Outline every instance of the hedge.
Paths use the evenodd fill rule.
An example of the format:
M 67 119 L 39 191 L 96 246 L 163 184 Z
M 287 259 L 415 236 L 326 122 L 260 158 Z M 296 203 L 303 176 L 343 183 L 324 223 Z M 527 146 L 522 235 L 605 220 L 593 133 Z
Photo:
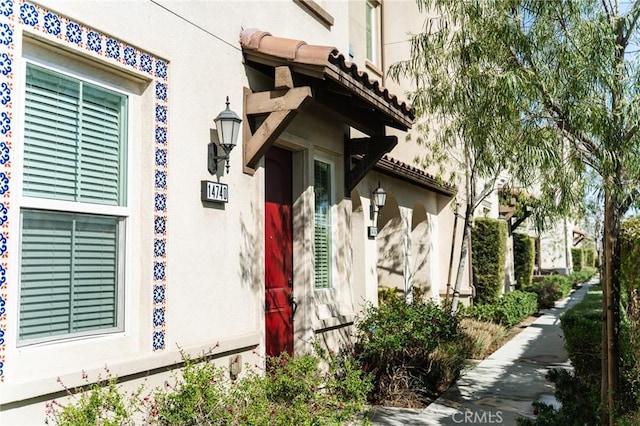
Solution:
M 584 261 L 583 249 L 579 248 L 572 248 L 571 251 L 572 260 L 573 264 L 573 270 L 576 271 L 581 271 L 584 267 L 585 262 Z
M 620 235 L 620 278 L 622 302 L 625 308 L 630 329 L 630 341 L 632 353 L 639 353 L 640 349 L 640 274 L 638 274 L 638 266 L 640 263 L 640 218 L 627 219 L 622 223 Z M 637 374 L 640 374 L 640 358 L 639 356 L 634 365 Z
M 478 320 L 492 322 L 510 328 L 516 325 L 531 315 L 535 314 L 538 310 L 537 296 L 533 293 L 519 290 L 515 290 L 505 294 L 494 303 L 488 304 L 474 304 L 468 311 L 467 315 Z
M 586 267 L 590 267 L 592 268 L 596 266 L 595 262 L 596 258 L 596 253 L 594 247 L 589 247 L 591 248 L 585 248 L 584 251 L 584 264 Z
M 533 271 L 535 256 L 535 252 L 533 239 L 529 235 L 520 233 L 514 233 L 513 236 L 514 262 L 514 268 L 516 283 L 518 289 L 531 285 L 533 277 Z
M 506 252 L 507 230 L 505 221 L 488 218 L 475 218 L 474 225 L 471 233 L 472 237 L 472 257 L 473 279 L 476 290 L 476 297 L 473 303 L 482 304 L 488 304 L 496 302 L 500 296 L 504 284 Z

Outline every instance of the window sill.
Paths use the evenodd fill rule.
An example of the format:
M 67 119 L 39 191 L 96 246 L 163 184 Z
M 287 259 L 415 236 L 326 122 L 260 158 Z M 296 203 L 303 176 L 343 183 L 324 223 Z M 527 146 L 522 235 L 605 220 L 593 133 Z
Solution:
M 3 391 L 0 395 L 0 405 L 8 404 L 33 398 L 59 393 L 64 391 L 57 378 L 69 389 L 86 385 L 85 381 L 79 371 L 75 370 L 71 372 L 57 372 L 53 371 L 51 376 L 40 375 L 21 382 L 13 383 L 9 380 L 4 382 Z M 182 362 L 182 353 L 176 350 L 142 354 L 138 353 L 125 356 L 119 359 L 108 360 L 108 367 L 113 374 L 121 378 L 132 375 L 157 370 L 165 370 Z M 184 353 L 194 358 L 201 356 L 206 353 L 215 357 L 235 351 L 252 350 L 260 344 L 260 333 L 254 332 L 219 342 L 214 351 L 211 344 L 182 349 Z M 104 374 L 104 366 L 84 370 L 89 377 L 94 378 Z
M 314 329 L 314 333 L 321 333 L 333 329 L 351 326 L 354 324 L 355 315 L 351 314 L 352 315 L 339 315 L 324 319 L 320 320 Z
M 334 25 L 334 18 L 321 6 L 315 1 L 311 0 L 294 0 L 294 2 L 306 11 L 324 25 L 329 28 Z
M 370 71 L 375 74 L 378 78 L 382 79 L 383 75 L 383 73 L 381 69 L 372 62 L 368 60 L 365 60 L 365 67 Z

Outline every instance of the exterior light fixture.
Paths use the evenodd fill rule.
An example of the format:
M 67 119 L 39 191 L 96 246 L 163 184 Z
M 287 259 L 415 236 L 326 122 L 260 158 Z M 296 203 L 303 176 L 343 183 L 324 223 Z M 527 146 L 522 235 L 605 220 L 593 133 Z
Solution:
M 379 212 L 386 203 L 386 199 L 387 193 L 381 186 L 379 181 L 377 188 L 372 192 L 372 202 L 370 206 L 370 217 L 374 225 L 368 227 L 368 237 L 373 240 L 377 235 L 377 226 L 375 226 L 377 216 Z
M 378 187 L 374 190 L 372 194 L 374 203 L 377 208 L 378 211 L 385 205 L 386 201 L 386 197 L 387 195 L 385 190 L 380 186 L 380 182 L 379 181 Z
M 218 167 L 218 163 L 222 161 L 226 161 L 227 174 L 229 171 L 229 156 L 230 152 L 236 145 L 240 127 L 241 120 L 235 112 L 229 109 L 229 98 L 227 95 L 226 100 L 226 109 L 219 113 L 214 122 L 216 126 L 217 138 L 217 145 L 214 141 L 208 144 L 208 170 L 212 175 L 217 173 Z M 218 155 L 218 143 L 224 152 L 224 155 Z

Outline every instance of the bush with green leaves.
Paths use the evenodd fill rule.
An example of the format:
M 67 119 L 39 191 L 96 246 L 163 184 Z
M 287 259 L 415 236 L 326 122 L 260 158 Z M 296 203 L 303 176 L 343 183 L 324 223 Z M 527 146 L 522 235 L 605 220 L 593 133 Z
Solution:
M 473 280 L 476 291 L 476 296 L 474 303 L 481 304 L 492 303 L 498 300 L 504 285 L 506 252 L 507 230 L 505 221 L 491 218 L 475 218 L 472 233 L 472 258 Z
M 571 251 L 572 260 L 573 266 L 573 270 L 576 271 L 580 271 L 584 268 L 585 264 L 584 260 L 584 253 L 582 248 L 572 248 Z
M 231 379 L 228 370 L 217 366 L 210 360 L 184 358 L 184 367 L 174 375 L 173 384 L 166 382 L 165 387 L 153 390 L 151 395 L 141 397 L 143 389 L 130 393 L 118 387 L 116 378 L 111 377 L 106 386 L 98 384 L 88 386 L 67 405 L 55 403 L 49 407 L 48 420 L 55 425 L 106 426 L 143 424 L 156 425 L 258 425 L 262 426 L 283 425 L 370 424 L 365 415 L 366 398 L 371 389 L 371 376 L 363 371 L 350 349 L 344 348 L 336 353 L 323 351 L 319 353 L 290 357 L 286 354 L 266 360 L 269 367 L 263 372 L 247 367 L 247 372 L 239 379 Z
M 575 288 L 584 283 L 588 281 L 596 274 L 596 270 L 594 268 L 586 267 L 580 271 L 575 271 L 571 273 L 568 277 L 571 282 L 572 286 Z
M 529 235 L 521 233 L 513 233 L 513 240 L 514 271 L 518 290 L 519 289 L 529 286 L 532 282 L 533 276 L 533 271 L 535 256 L 535 251 L 533 239 Z
M 103 380 L 99 377 L 97 383 L 92 383 L 72 389 L 67 388 L 58 378 L 59 383 L 63 386 L 70 399 L 69 403 L 63 404 L 55 400 L 46 404 L 46 424 L 51 423 L 60 426 L 133 426 L 139 423 L 139 419 L 143 418 L 147 410 L 146 403 L 148 396 L 143 397 L 144 387 L 138 387 L 134 392 L 126 392 L 119 387 L 117 379 L 106 368 L 107 378 Z M 88 382 L 88 377 L 83 371 L 82 378 Z
M 536 282 L 524 289 L 525 291 L 535 293 L 537 296 L 538 305 L 540 309 L 549 309 L 555 307 L 555 302 L 562 299 L 568 295 L 573 287 L 575 282 L 584 274 L 590 274 L 587 272 L 580 272 L 572 278 L 562 275 L 552 275 L 544 276 L 541 280 Z
M 596 253 L 595 249 L 592 245 L 591 247 L 584 248 L 584 266 L 588 268 L 594 268 L 596 265 Z
M 573 368 L 573 372 L 569 372 L 562 369 L 548 371 L 547 378 L 555 384 L 555 396 L 562 405 L 559 409 L 547 404 L 539 402 L 534 404 L 539 413 L 536 421 L 520 419 L 519 424 L 529 426 L 565 425 L 569 424 L 584 425 L 600 424 L 599 413 L 601 366 L 602 292 L 600 286 L 593 286 L 582 301 L 561 315 L 561 327 L 563 331 L 566 349 Z
M 516 290 L 505 294 L 497 301 L 490 304 L 482 304 L 474 305 L 467 310 L 463 315 L 482 320 L 487 321 L 502 325 L 508 328 L 512 327 L 538 311 L 537 295 L 529 292 Z
M 368 304 L 361 317 L 356 321 L 356 352 L 365 369 L 374 375 L 374 388 L 371 397 L 371 402 L 397 406 L 401 398 L 403 405 L 423 406 L 427 400 L 446 389 L 459 375 L 466 364 L 467 347 L 461 344 L 462 337 L 456 317 L 446 310 L 430 301 L 416 300 L 411 304 L 406 303 L 399 297 L 389 299 L 377 307 Z

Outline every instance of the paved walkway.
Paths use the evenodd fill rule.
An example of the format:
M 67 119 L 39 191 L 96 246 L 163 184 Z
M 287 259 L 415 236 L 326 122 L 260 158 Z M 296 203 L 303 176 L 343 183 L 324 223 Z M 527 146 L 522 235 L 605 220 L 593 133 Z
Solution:
M 556 303 L 554 308 L 541 311 L 542 315 L 489 357 L 467 372 L 450 388 L 435 401 L 424 409 L 408 409 L 384 407 L 376 407 L 372 420 L 374 425 L 402 426 L 409 425 L 516 425 L 516 419 L 523 417 L 534 418 L 532 402 L 538 400 L 555 404 L 553 384 L 545 380 L 545 375 L 548 369 L 558 367 L 570 368 L 560 327 L 559 314 L 582 299 L 590 286 L 597 281 L 593 280 L 571 294 L 568 298 Z

